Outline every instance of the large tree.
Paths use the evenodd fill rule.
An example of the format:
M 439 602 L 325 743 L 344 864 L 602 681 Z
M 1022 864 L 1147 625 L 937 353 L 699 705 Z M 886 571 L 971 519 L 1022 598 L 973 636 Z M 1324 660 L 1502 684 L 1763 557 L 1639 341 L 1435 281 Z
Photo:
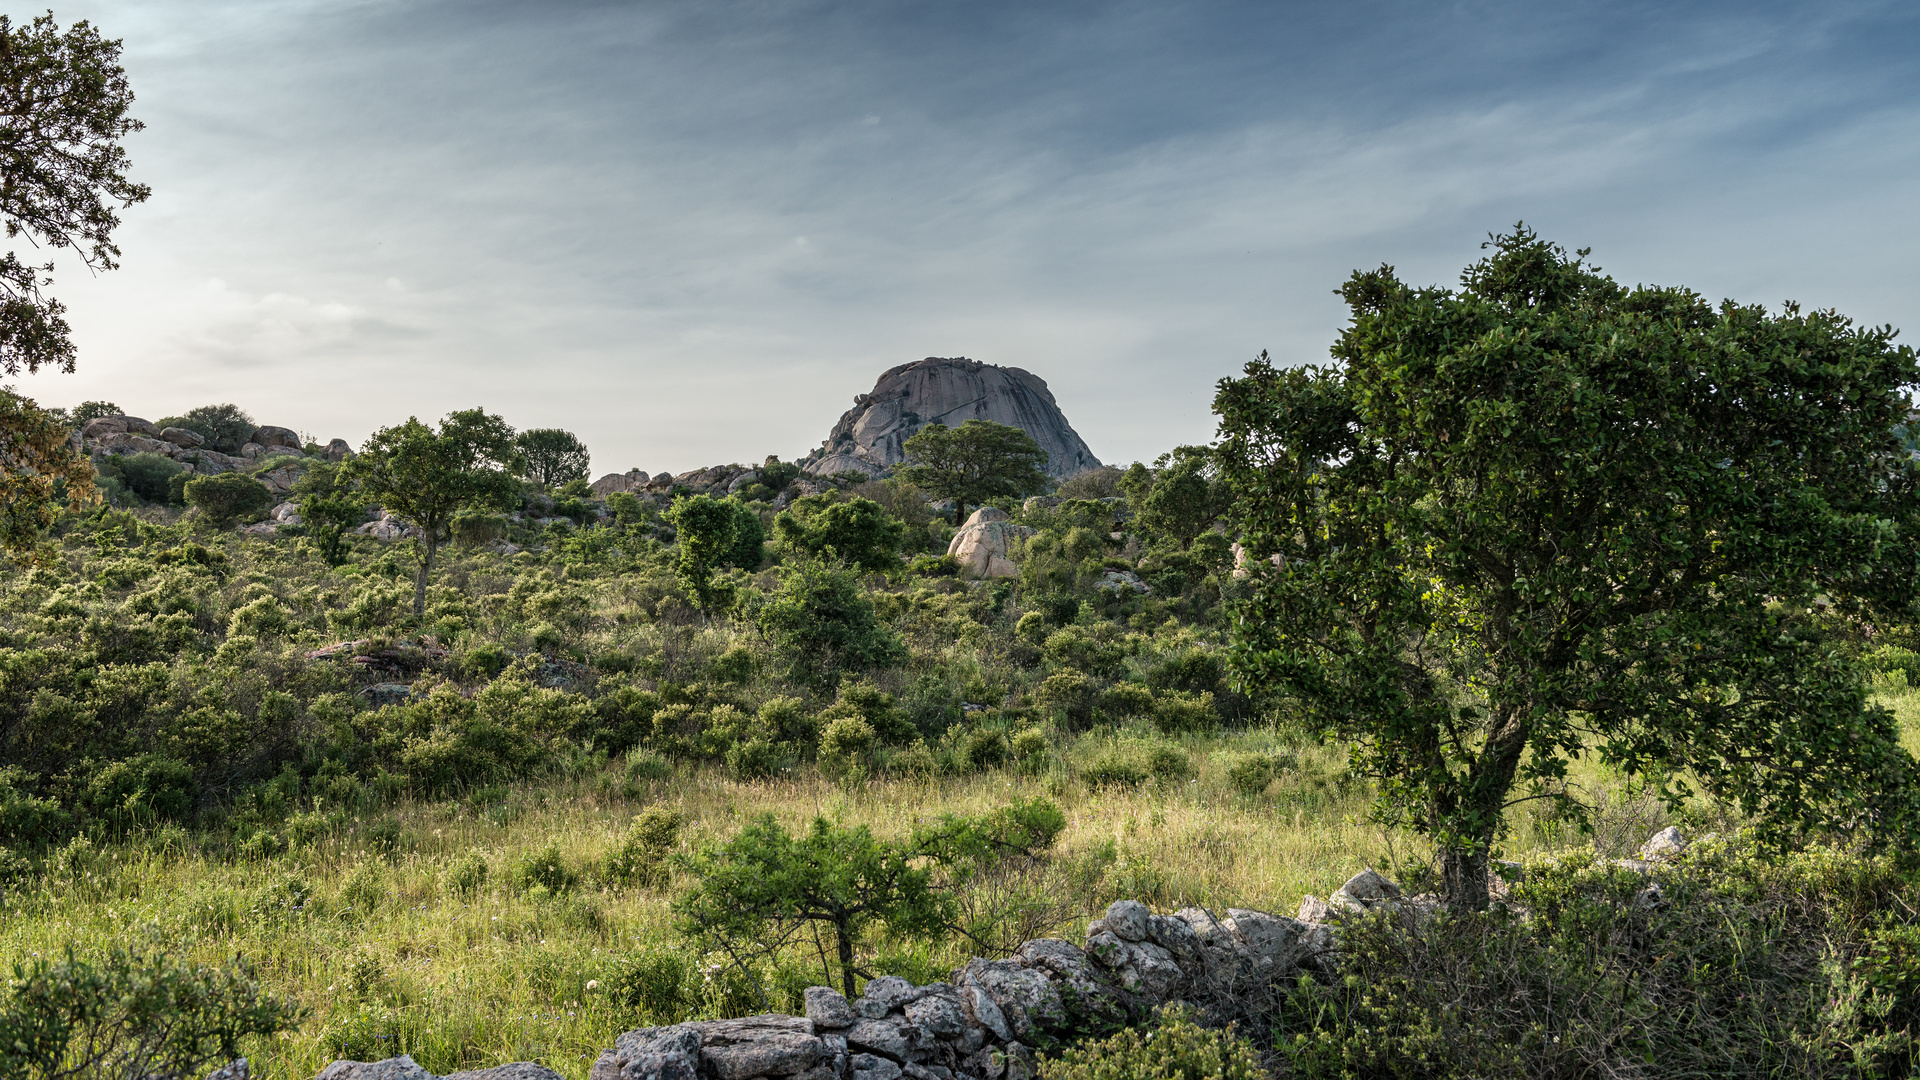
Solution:
M 967 508 L 997 497 L 1016 497 L 1042 491 L 1048 480 L 1041 468 L 1049 456 L 1028 433 L 1018 428 L 973 418 L 953 429 L 937 423 L 927 425 L 903 444 L 909 465 L 900 471 L 902 477 L 934 497 L 955 502 L 954 525 L 964 522 Z
M 357 483 L 363 498 L 413 523 L 421 530 L 419 566 L 415 586 L 414 615 L 424 615 L 426 589 L 439 546 L 450 539 L 454 516 L 463 509 L 496 509 L 511 506 L 519 491 L 512 472 L 521 465 L 514 444 L 514 430 L 499 417 L 477 408 L 450 413 L 436 430 L 412 417 L 405 424 L 378 430 L 342 470 L 342 480 Z
M 119 222 L 117 211 L 149 198 L 149 187 L 128 180 L 129 161 L 120 140 L 145 126 L 127 114 L 134 99 L 120 60 L 121 41 L 105 39 L 85 20 L 62 31 L 48 14 L 21 26 L 0 14 L 0 215 L 9 241 L 23 235 L 41 251 L 67 249 L 92 271 L 115 270 L 120 253 L 111 236 Z M 72 372 L 75 354 L 62 302 L 44 295 L 54 263 L 32 264 L 10 251 L 0 259 L 0 371 L 9 376 L 46 367 Z
M 1262 358 L 1219 388 L 1220 460 L 1252 555 L 1249 597 L 1234 605 L 1232 665 L 1246 683 L 1293 693 L 1324 728 L 1353 740 L 1355 764 L 1378 780 L 1384 811 L 1431 836 L 1440 851 L 1443 893 L 1456 903 L 1485 906 L 1488 858 L 1514 800 L 1567 797 L 1567 761 L 1586 752 L 1655 779 L 1677 800 L 1694 781 L 1775 831 L 1845 827 L 1883 842 L 1910 844 L 1914 760 L 1899 747 L 1893 717 L 1865 700 L 1862 676 L 1826 623 L 1843 615 L 1910 615 L 1920 522 L 1920 472 L 1897 436 L 1919 374 L 1913 352 L 1834 313 L 1710 304 L 1685 288 L 1625 288 L 1521 227 L 1463 273 L 1461 289 L 1409 287 L 1388 268 L 1353 275 L 1342 291 L 1353 313 L 1328 366 L 1278 369 Z
M 590 455 L 585 445 L 573 434 L 561 429 L 530 429 L 520 433 L 515 441 L 525 463 L 526 475 L 545 488 L 554 489 L 576 479 L 583 480 L 589 476 Z

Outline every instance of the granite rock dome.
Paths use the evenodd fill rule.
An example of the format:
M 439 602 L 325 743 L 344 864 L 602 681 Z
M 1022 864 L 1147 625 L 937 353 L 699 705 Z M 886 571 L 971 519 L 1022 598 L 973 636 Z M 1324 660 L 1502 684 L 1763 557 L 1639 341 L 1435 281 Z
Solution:
M 905 460 L 904 441 L 926 425 L 937 421 L 953 428 L 973 418 L 1020 428 L 1030 434 L 1050 456 L 1044 471 L 1058 480 L 1101 467 L 1100 462 L 1062 414 L 1044 380 L 1024 370 L 987 364 L 966 358 L 928 358 L 883 372 L 871 392 L 857 396 L 853 408 L 842 416 L 823 445 L 801 464 L 804 470 L 817 476 L 855 469 L 875 476 L 885 473 Z

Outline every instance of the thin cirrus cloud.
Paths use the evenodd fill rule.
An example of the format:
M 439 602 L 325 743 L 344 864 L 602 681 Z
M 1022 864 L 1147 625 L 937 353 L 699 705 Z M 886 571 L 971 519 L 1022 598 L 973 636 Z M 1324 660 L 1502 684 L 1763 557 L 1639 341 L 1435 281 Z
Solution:
M 103 0 L 60 11 L 122 37 L 146 130 L 131 147 L 154 200 L 125 213 L 123 270 L 60 277 L 82 347 L 80 373 L 22 380 L 50 404 L 103 396 L 150 416 L 231 399 L 266 421 L 357 441 L 377 426 L 481 403 L 521 426 L 567 426 L 594 448 L 596 471 L 673 469 L 805 452 L 882 369 L 926 355 L 961 355 L 1035 370 L 1100 456 L 1123 463 L 1209 436 L 1212 384 L 1264 348 L 1290 363 L 1322 358 L 1343 317 L 1334 289 L 1353 269 L 1388 262 L 1417 282 L 1450 282 L 1487 233 L 1521 220 L 1593 257 L 1621 280 L 1688 284 L 1713 297 L 1835 306 L 1868 322 L 1913 323 L 1916 131 L 1915 16 L 1899 4 L 1143 3 L 233 3 Z

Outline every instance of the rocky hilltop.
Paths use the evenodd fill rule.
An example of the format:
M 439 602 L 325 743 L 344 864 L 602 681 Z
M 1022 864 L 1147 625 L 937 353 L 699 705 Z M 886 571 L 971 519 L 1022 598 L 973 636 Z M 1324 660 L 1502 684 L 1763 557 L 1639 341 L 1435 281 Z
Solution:
M 936 422 L 956 427 L 968 419 L 980 419 L 1019 428 L 1029 433 L 1050 456 L 1045 471 L 1059 480 L 1102 466 L 1064 416 L 1044 381 L 1030 372 L 964 358 L 929 358 L 885 371 L 870 392 L 856 397 L 854 407 L 842 416 L 823 445 L 800 464 L 806 472 L 822 476 L 852 470 L 878 475 L 905 461 L 903 442 L 925 425 Z

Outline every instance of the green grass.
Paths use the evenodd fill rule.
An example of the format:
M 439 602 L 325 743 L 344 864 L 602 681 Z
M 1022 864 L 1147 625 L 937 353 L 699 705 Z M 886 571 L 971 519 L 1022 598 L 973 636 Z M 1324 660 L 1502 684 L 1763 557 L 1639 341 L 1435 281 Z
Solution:
M 567 866 L 586 872 L 603 861 L 640 808 L 663 803 L 684 815 L 683 846 L 728 837 L 749 816 L 770 811 L 791 827 L 820 814 L 896 836 L 932 814 L 983 810 L 1037 794 L 1056 799 L 1070 821 L 1046 870 L 1077 888 L 1027 929 L 1078 940 L 1086 920 L 1118 896 L 1141 897 L 1163 910 L 1187 904 L 1292 912 L 1304 892 L 1325 895 L 1365 864 L 1403 870 L 1426 857 L 1421 843 L 1368 821 L 1368 790 L 1342 779 L 1343 753 L 1333 747 L 1285 746 L 1269 731 L 1187 738 L 1192 776 L 1131 787 L 1088 788 L 1074 769 L 1144 731 L 1092 733 L 1072 740 L 1037 775 L 998 770 L 962 778 L 874 781 L 846 789 L 809 770 L 770 782 L 738 783 L 716 769 L 686 770 L 639 788 L 624 783 L 618 762 L 600 773 L 526 784 L 461 801 L 404 802 L 271 858 L 234 861 L 211 854 L 176 828 L 54 858 L 57 870 L 8 894 L 0 927 L 0 958 L 136 942 L 212 963 L 245 957 L 265 986 L 311 1010 L 301 1029 L 256 1052 L 260 1075 L 305 1080 L 345 1049 L 372 1058 L 407 1051 L 436 1073 L 523 1059 L 542 1061 L 569 1077 L 585 1077 L 599 1051 L 630 1027 L 732 1011 L 756 1011 L 759 1003 L 692 998 L 668 1016 L 616 1004 L 604 992 L 632 956 L 665 951 L 702 963 L 672 931 L 671 886 L 658 890 L 594 888 L 553 896 L 515 886 L 512 867 L 552 843 Z M 920 948 L 870 941 L 872 966 L 927 978 L 958 963 L 968 952 L 951 942 Z M 1612 789 L 1596 834 L 1640 840 L 1666 819 L 1594 771 L 1585 780 Z M 1284 749 L 1296 761 L 1261 796 L 1245 796 L 1227 784 L 1226 770 L 1241 754 Z M 1572 829 L 1520 813 L 1508 849 L 1520 855 L 1580 839 Z M 468 895 L 456 886 L 455 864 L 476 854 L 490 867 L 485 884 Z M 301 882 L 312 896 L 298 912 L 285 909 L 289 880 Z

